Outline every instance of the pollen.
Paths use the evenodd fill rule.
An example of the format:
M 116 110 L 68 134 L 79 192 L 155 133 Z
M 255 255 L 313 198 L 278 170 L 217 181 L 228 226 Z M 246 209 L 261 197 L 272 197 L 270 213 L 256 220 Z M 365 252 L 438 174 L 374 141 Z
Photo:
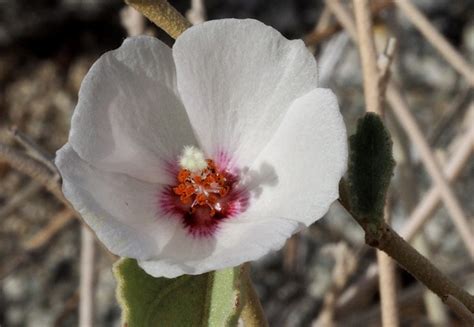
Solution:
M 212 218 L 219 212 L 223 210 L 224 203 L 223 199 L 230 191 L 231 183 L 226 176 L 226 172 L 221 172 L 216 166 L 213 160 L 205 159 L 203 154 L 200 150 L 193 147 L 186 147 L 182 155 L 179 159 L 180 169 L 176 177 L 177 181 L 177 185 L 173 188 L 173 192 L 179 196 L 180 202 L 184 205 L 188 206 L 191 213 L 195 212 L 199 208 L 205 208 L 209 209 L 209 214 Z
M 197 148 L 193 146 L 185 146 L 181 155 L 179 158 L 179 163 L 180 167 L 187 170 L 191 172 L 199 172 L 207 167 L 207 163 L 204 155 L 202 151 Z

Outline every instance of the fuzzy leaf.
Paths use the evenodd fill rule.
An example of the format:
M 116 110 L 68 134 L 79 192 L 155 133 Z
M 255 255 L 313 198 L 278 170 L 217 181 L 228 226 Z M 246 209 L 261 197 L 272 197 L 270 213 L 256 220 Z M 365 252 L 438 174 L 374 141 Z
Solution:
M 360 216 L 365 218 L 373 222 L 382 221 L 386 194 L 388 188 L 395 164 L 392 154 L 392 141 L 389 133 L 378 115 L 368 112 L 365 116 L 359 119 L 356 133 L 350 137 L 349 183 L 352 209 Z
M 195 276 L 187 275 L 172 279 L 162 278 L 154 278 L 143 271 L 134 259 L 123 258 L 114 265 L 114 274 L 118 282 L 117 297 L 122 309 L 123 321 L 129 327 L 178 326 L 236 326 L 238 317 L 241 309 L 240 304 L 240 285 L 241 271 L 240 267 L 226 269 Z

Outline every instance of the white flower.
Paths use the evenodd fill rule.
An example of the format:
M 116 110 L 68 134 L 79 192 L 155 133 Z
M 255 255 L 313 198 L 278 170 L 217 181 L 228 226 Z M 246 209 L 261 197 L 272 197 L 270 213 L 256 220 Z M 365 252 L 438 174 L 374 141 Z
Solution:
M 330 90 L 317 88 L 317 63 L 301 41 L 289 41 L 274 29 L 254 20 L 225 19 L 207 22 L 190 28 L 177 39 L 172 49 L 155 38 L 143 36 L 126 39 L 119 49 L 105 53 L 92 67 L 82 83 L 68 142 L 57 154 L 56 163 L 62 175 L 64 194 L 111 252 L 124 257 L 136 258 L 143 269 L 153 276 L 174 277 L 183 274 L 198 274 L 255 260 L 271 250 L 279 249 L 292 234 L 322 217 L 338 195 L 338 183 L 346 168 L 347 154 L 346 130 L 334 95 Z

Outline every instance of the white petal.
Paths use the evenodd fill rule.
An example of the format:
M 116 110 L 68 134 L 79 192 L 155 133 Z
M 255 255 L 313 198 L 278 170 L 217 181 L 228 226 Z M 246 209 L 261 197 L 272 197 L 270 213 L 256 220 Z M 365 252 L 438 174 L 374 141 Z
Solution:
M 253 199 L 252 210 L 256 212 L 263 212 L 267 215 L 297 220 L 307 225 L 322 217 L 327 211 L 332 202 L 338 198 L 338 185 L 347 168 L 347 160 L 348 152 L 346 128 L 339 110 L 335 95 L 329 89 L 316 89 L 294 102 L 276 133 L 254 163 L 250 171 L 258 177 L 259 195 Z
M 73 115 L 69 142 L 81 158 L 104 170 L 125 173 L 145 181 L 160 182 L 169 182 L 171 177 L 159 173 L 165 171 L 167 163 L 175 160 L 184 145 L 196 144 L 193 133 L 186 113 L 177 93 L 175 68 L 170 48 L 155 38 L 142 36 L 126 39 L 120 48 L 106 53 L 93 65 L 83 81 L 79 94 L 79 101 Z
M 204 23 L 188 29 L 177 39 L 172 51 L 177 69 L 178 89 L 194 129 L 204 151 L 207 155 L 215 157 L 218 152 L 222 150 L 235 157 L 240 167 L 251 165 L 256 156 L 270 139 L 293 100 L 317 87 L 317 66 L 313 57 L 306 48 L 301 40 L 289 41 L 274 29 L 254 20 L 223 19 Z
M 154 276 L 176 277 L 182 274 L 198 274 L 209 271 L 237 265 L 247 261 L 254 260 L 271 251 L 282 247 L 286 239 L 305 225 L 310 224 L 324 215 L 333 201 L 338 198 L 338 184 L 346 169 L 347 163 L 347 140 L 346 129 L 334 93 L 325 89 L 316 89 L 294 102 L 274 136 L 247 172 L 243 182 L 251 191 L 251 205 L 242 215 L 222 222 L 218 231 L 211 240 L 193 239 L 183 235 L 172 240 L 166 250 L 151 260 L 142 260 L 138 262 L 146 272 Z
M 156 277 L 162 277 L 173 278 L 183 274 L 190 274 L 194 275 L 238 265 L 248 261 L 256 260 L 271 251 L 280 249 L 288 238 L 301 227 L 298 222 L 285 219 L 275 218 L 271 219 L 255 217 L 244 215 L 222 223 L 214 239 L 193 239 L 188 237 L 175 240 L 169 244 L 174 244 L 174 251 L 178 247 L 182 248 L 179 257 L 175 252 L 173 257 L 168 257 L 165 252 L 160 256 L 152 260 L 145 260 L 139 261 L 139 265 L 149 274 Z
M 168 242 L 178 225 L 177 221 L 170 219 L 157 219 L 157 197 L 161 189 L 161 185 L 146 183 L 123 174 L 102 171 L 87 163 L 80 158 L 70 145 L 67 144 L 57 152 L 56 164 L 63 178 L 63 191 L 66 197 L 81 215 L 89 226 L 94 230 L 98 237 L 112 253 L 122 256 L 141 259 L 145 259 L 156 256 Z

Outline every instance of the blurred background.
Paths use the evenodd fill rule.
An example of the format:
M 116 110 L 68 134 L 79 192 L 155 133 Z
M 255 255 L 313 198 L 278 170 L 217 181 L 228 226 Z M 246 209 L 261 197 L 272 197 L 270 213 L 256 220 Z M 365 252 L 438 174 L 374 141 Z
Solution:
M 391 78 L 397 85 L 406 106 L 414 116 L 430 150 L 430 157 L 420 152 L 419 141 L 412 139 L 410 129 L 399 123 L 395 109 L 387 104 L 384 119 L 392 135 L 397 166 L 389 196 L 390 214 L 393 226 L 443 271 L 472 293 L 474 289 L 473 254 L 467 251 L 472 233 L 474 209 L 474 165 L 472 160 L 474 117 L 472 64 L 474 60 L 474 0 L 424 0 L 411 1 L 433 26 L 452 46 L 470 70 L 448 62 L 434 44 L 419 31 L 415 17 L 390 1 L 377 0 L 372 3 L 375 38 L 379 52 L 383 51 L 389 37 L 396 37 L 398 44 L 391 67 Z M 0 141 L 3 147 L 34 158 L 45 167 L 54 154 L 66 141 L 80 83 L 92 63 L 104 52 L 118 47 L 128 34 L 145 33 L 154 35 L 171 45 L 173 40 L 118 0 L 0 0 Z M 22 167 L 5 158 L 0 151 L 0 326 L 75 326 L 78 322 L 81 239 L 81 224 L 42 181 L 25 174 Z M 335 204 L 326 217 L 290 240 L 284 249 L 253 263 L 253 277 L 271 326 L 381 326 L 380 301 L 375 251 L 364 245 L 363 232 L 343 210 Z M 365 112 L 361 67 L 358 49 L 338 22 L 333 8 L 323 1 L 307 0 L 199 0 L 169 1 L 193 22 L 230 17 L 243 18 L 252 17 L 272 26 L 289 38 L 303 38 L 319 60 L 321 85 L 335 90 L 350 134 L 354 132 L 356 120 Z M 409 275 L 397 267 L 394 299 L 398 303 L 400 326 L 463 326 L 459 319 Z M 120 326 L 120 311 L 115 299 L 115 283 L 111 270 L 114 258 L 96 243 L 93 267 L 95 309 L 94 326 Z M 432 178 L 425 168 L 425 162 L 434 158 L 445 173 L 461 210 L 457 213 L 444 207 Z M 351 2 L 333 1 L 340 5 L 352 16 Z M 468 226 L 468 233 L 459 234 L 463 226 Z

